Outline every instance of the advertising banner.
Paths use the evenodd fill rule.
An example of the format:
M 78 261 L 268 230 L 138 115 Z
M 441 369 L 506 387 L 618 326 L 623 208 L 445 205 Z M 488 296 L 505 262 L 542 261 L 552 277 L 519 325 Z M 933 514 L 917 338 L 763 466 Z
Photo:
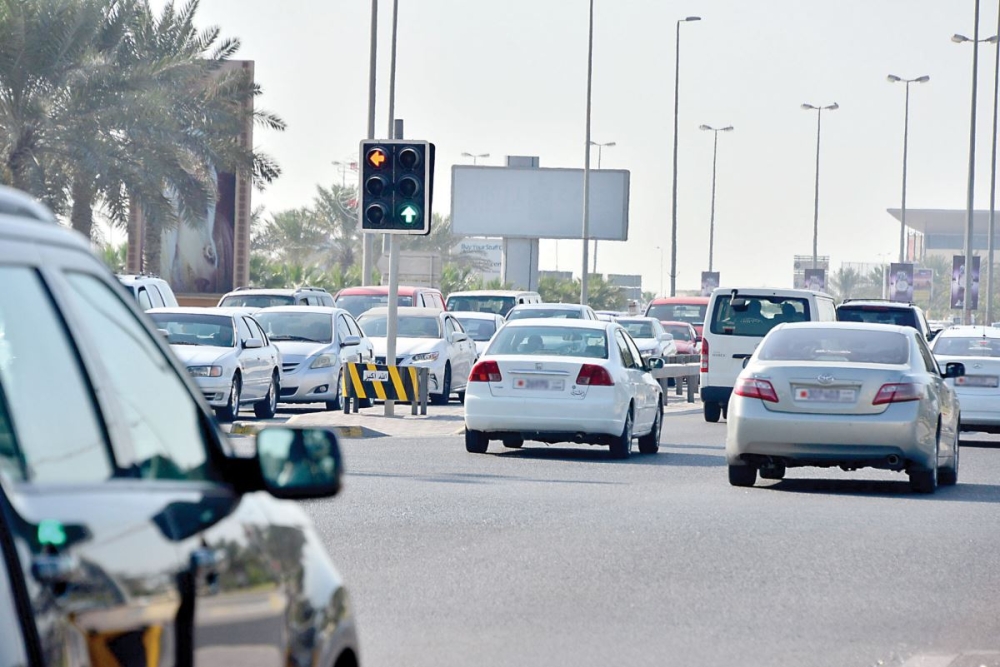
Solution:
M 914 283 L 914 268 L 912 263 L 893 263 L 890 265 L 889 286 L 889 297 L 891 301 L 909 303 L 913 303 Z
M 826 292 L 826 284 L 825 279 L 827 270 L 820 268 L 814 269 L 804 269 L 803 274 L 803 284 L 800 288 L 822 292 Z
M 933 288 L 934 270 L 929 268 L 915 268 L 913 274 L 913 289 L 915 293 L 930 293 Z
M 710 296 L 713 290 L 720 285 L 720 272 L 713 272 L 705 271 L 701 273 L 701 296 Z
M 966 296 L 965 291 L 966 268 L 964 256 L 957 255 L 953 257 L 953 266 L 951 288 L 951 309 L 964 309 Z M 970 310 L 978 310 L 979 282 L 980 258 L 974 255 L 972 263 L 971 290 L 973 292 L 969 296 Z

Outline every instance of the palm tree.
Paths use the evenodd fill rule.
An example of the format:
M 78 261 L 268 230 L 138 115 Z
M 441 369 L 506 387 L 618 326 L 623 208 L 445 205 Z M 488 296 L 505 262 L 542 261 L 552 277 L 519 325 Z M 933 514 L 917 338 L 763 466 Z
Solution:
M 842 301 L 856 296 L 859 292 L 866 284 L 866 278 L 855 268 L 841 266 L 830 278 L 831 287 L 838 300 Z
M 346 272 L 356 263 L 362 252 L 362 232 L 359 224 L 358 211 L 358 195 L 355 187 L 334 184 L 329 188 L 318 186 L 313 206 L 318 223 L 327 231 L 334 262 L 339 266 L 341 272 Z

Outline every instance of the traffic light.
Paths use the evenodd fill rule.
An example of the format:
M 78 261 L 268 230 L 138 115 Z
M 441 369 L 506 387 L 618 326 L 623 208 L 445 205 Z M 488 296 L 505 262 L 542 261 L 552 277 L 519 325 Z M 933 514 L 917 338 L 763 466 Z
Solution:
M 434 145 L 424 141 L 392 140 L 366 140 L 361 142 L 361 203 L 359 209 L 362 231 L 395 234 L 425 235 L 430 232 L 433 187 Z

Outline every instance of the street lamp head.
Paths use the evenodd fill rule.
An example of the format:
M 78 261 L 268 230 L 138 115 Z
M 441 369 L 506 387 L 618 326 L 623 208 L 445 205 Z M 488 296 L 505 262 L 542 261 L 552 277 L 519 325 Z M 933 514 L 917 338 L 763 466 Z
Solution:
M 730 125 L 720 129 L 720 131 L 726 132 L 729 132 L 734 130 L 734 127 Z
M 824 107 L 822 108 L 825 110 L 831 111 L 839 109 L 839 105 L 836 102 L 832 104 Z
M 696 16 L 689 16 L 683 19 L 682 20 L 682 21 L 687 22 L 700 21 L 702 17 Z
M 463 157 L 474 157 L 471 153 L 467 152 L 462 152 L 461 155 Z
M 958 34 L 954 34 L 950 39 L 955 43 L 962 43 L 972 41 L 968 37 Z
M 887 76 L 887 80 L 892 83 L 899 82 L 903 79 L 899 78 L 901 77 L 891 74 Z
M 930 79 L 929 75 L 924 75 L 914 79 L 914 82 L 921 83 L 925 83 L 929 81 Z
M 611 141 L 604 144 L 604 146 L 608 147 L 612 147 L 616 146 L 616 142 L 615 141 Z
M 807 103 L 805 103 L 800 106 L 804 110 L 814 110 L 819 108 L 815 106 Z
M 703 131 L 710 131 L 714 129 L 710 126 L 705 124 L 699 125 L 699 129 Z
M 995 35 L 983 40 L 983 41 L 990 44 L 995 44 L 1000 40 L 1000 36 L 996 35 Z

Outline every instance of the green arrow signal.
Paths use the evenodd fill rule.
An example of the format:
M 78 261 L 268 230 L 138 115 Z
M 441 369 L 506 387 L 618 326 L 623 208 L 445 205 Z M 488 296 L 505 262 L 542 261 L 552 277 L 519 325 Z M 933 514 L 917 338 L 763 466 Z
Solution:
M 419 214 L 417 210 L 413 206 L 408 205 L 400 212 L 400 216 L 405 220 L 406 224 L 412 224 Z

